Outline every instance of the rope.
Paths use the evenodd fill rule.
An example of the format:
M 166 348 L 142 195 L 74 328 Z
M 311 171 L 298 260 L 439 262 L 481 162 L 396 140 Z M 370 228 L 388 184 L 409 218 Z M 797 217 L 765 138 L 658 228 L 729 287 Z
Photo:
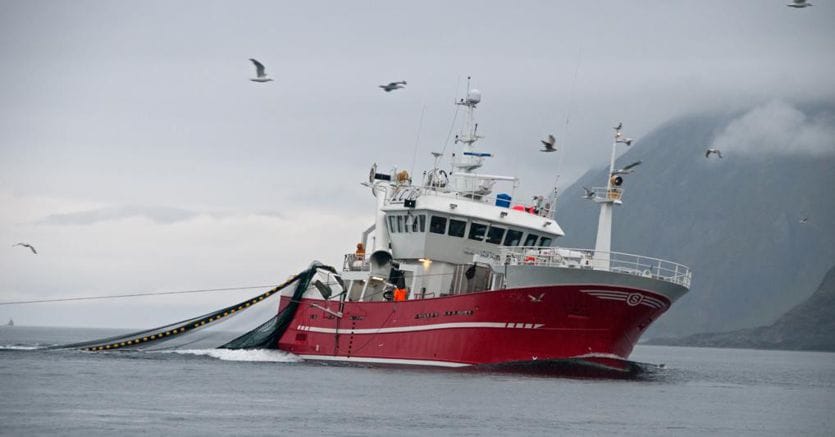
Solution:
M 10 301 L 0 302 L 0 306 L 7 305 L 42 303 L 49 303 L 75 301 L 98 300 L 152 296 L 187 294 L 229 291 L 242 291 L 254 289 L 261 289 L 275 286 L 272 284 L 269 285 L 247 286 L 222 288 L 202 289 L 173 291 L 153 292 L 140 292 L 99 296 L 90 296 L 61 298 L 30 300 Z M 425 274 L 413 275 L 415 277 L 446 276 L 454 275 L 454 273 L 429 273 Z M 330 285 L 338 284 L 338 282 L 327 281 L 325 284 Z M 342 292 L 331 297 L 336 297 L 346 293 L 346 289 Z
M 566 107 L 566 115 L 563 130 L 564 139 L 562 147 L 562 151 L 560 154 L 557 169 L 557 174 L 555 184 L 555 188 L 559 182 L 567 150 L 567 146 L 569 142 L 569 131 L 570 117 L 573 110 L 575 98 L 575 88 L 581 62 L 582 58 L 582 46 L 578 51 L 577 61 L 573 78 L 571 84 L 568 103 Z M 556 209 L 556 203 L 557 199 L 555 197 L 552 209 Z
M 110 299 L 134 297 L 184 294 L 213 292 L 224 291 L 247 290 L 271 287 L 275 285 L 269 285 L 249 286 L 241 287 L 219 288 L 176 291 L 154 292 L 142 292 L 134 293 L 99 296 L 73 297 L 48 299 L 15 301 L 0 302 L 0 305 L 7 305 L 56 302 L 92 300 Z
M 420 142 L 420 137 L 425 111 L 427 106 L 424 104 L 420 115 L 416 137 L 416 139 L 410 171 L 410 175 L 414 175 L 414 166 L 415 168 L 417 154 Z
M 454 130 L 457 117 L 460 107 L 459 105 L 455 104 L 455 108 L 451 125 L 446 138 L 444 142 L 444 146 L 441 153 L 443 155 L 448 147 L 450 138 L 451 138 L 453 130 Z M 460 84 L 460 75 L 456 80 L 455 92 L 458 93 L 458 88 Z

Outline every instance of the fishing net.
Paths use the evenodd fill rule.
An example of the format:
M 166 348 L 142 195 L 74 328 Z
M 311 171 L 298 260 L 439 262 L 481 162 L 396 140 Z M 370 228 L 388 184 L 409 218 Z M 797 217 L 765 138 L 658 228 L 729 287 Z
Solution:
M 278 340 L 288 327 L 298 307 L 300 299 L 314 281 L 317 275 L 327 276 L 336 271 L 331 267 L 314 262 L 308 269 L 291 277 L 285 282 L 268 291 L 233 305 L 196 317 L 155 328 L 112 337 L 77 343 L 56 346 L 52 349 L 79 349 L 89 351 L 135 350 L 152 351 L 160 351 L 184 349 L 269 349 L 276 348 Z M 278 312 L 279 303 L 283 295 L 290 298 L 287 304 Z M 316 288 L 322 287 L 322 282 L 316 278 Z

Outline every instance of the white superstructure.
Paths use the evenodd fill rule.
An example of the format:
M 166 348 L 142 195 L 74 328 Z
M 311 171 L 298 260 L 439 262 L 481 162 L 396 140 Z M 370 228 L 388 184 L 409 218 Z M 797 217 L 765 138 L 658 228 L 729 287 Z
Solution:
M 409 299 L 440 296 L 478 290 L 488 290 L 508 287 L 508 269 L 516 269 L 517 265 L 542 265 L 541 260 L 548 259 L 547 265 L 556 269 L 601 270 L 659 279 L 680 284 L 689 283 L 689 270 L 675 263 L 611 252 L 612 207 L 621 203 L 622 190 L 613 176 L 604 188 L 595 188 L 594 199 L 601 207 L 595 251 L 556 248 L 555 241 L 565 234 L 553 217 L 552 205 L 542 196 L 535 196 L 531 202 L 519 203 L 512 198 L 519 181 L 516 177 L 483 173 L 479 171 L 492 154 L 475 147 L 481 138 L 474 115 L 482 96 L 478 90 L 470 90 L 465 98 L 456 102 L 466 110 L 465 127 L 454 139 L 459 149 L 452 153 L 449 171 L 439 168 L 440 153 L 435 153 L 435 167 L 423 173 L 421 181 L 413 181 L 413 175 L 395 168 L 386 173 L 379 171 L 376 164 L 372 166 L 367 184 L 376 198 L 376 221 L 364 234 L 358 251 L 345 257 L 343 277 L 347 282 L 349 300 L 379 300 L 392 298 L 386 292 L 396 288 L 408 290 Z M 616 130 L 610 165 L 610 177 L 614 171 L 615 146 L 623 141 L 619 126 Z M 635 264 L 622 265 L 625 258 Z

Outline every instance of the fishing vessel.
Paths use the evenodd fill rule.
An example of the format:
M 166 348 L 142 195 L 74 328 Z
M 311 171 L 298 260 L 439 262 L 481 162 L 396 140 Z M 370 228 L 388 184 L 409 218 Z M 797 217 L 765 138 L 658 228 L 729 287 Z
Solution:
M 586 197 L 599 205 L 600 211 L 594 249 L 565 248 L 557 244 L 564 233 L 554 214 L 555 190 L 548 196 L 534 196 L 530 202 L 515 201 L 519 178 L 479 172 L 492 154 L 478 148 L 480 137 L 474 115 L 482 94 L 471 88 L 457 103 L 467 114 L 447 169 L 440 167 L 444 153 L 434 153 L 434 165 L 416 180 L 405 170 L 382 171 L 374 163 L 364 184 L 375 199 L 374 221 L 361 235 L 355 251 L 344 255 L 342 270 L 316 263 L 270 290 L 233 305 L 175 323 L 125 335 L 53 347 L 57 349 L 79 348 L 87 351 L 205 349 L 281 349 L 311 361 L 465 368 L 483 368 L 566 373 L 578 368 L 632 373 L 643 369 L 627 358 L 644 331 L 690 289 L 691 273 L 687 267 L 671 261 L 611 251 L 613 207 L 623 204 L 623 177 L 634 164 L 615 171 L 616 147 L 630 141 L 615 127 L 607 184 L 589 190 Z
M 480 149 L 475 112 L 483 96 L 472 88 L 456 104 L 466 112 L 466 120 L 447 168 L 441 166 L 442 153 L 435 153 L 434 167 L 417 178 L 403 170 L 382 171 L 374 163 L 364 184 L 375 198 L 374 223 L 362 233 L 356 250 L 345 255 L 341 271 L 319 271 L 318 279 L 302 292 L 282 291 L 278 312 L 291 316 L 285 330 L 278 333 L 275 347 L 313 361 L 449 367 L 484 366 L 534 368 L 555 363 L 573 363 L 619 370 L 629 369 L 629 355 L 644 331 L 690 289 L 691 273 L 686 266 L 667 260 L 611 251 L 613 207 L 623 204 L 622 178 L 615 170 L 616 147 L 625 141 L 620 126 L 615 128 L 608 181 L 587 195 L 601 208 L 594 249 L 565 248 L 557 244 L 564 233 L 552 211 L 556 196 L 537 196 L 530 202 L 519 202 L 514 198 L 519 178 L 479 172 L 493 154 Z

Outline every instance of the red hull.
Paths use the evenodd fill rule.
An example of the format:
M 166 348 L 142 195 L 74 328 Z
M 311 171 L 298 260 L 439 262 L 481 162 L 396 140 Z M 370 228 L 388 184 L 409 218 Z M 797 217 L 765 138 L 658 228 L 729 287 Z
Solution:
M 671 305 L 667 298 L 649 291 L 610 286 L 558 285 L 479 292 L 429 299 L 394 302 L 344 302 L 342 309 L 339 302 L 303 299 L 289 328 L 278 341 L 278 348 L 309 359 L 445 366 L 456 366 L 580 358 L 598 361 L 627 359 L 643 331 Z

